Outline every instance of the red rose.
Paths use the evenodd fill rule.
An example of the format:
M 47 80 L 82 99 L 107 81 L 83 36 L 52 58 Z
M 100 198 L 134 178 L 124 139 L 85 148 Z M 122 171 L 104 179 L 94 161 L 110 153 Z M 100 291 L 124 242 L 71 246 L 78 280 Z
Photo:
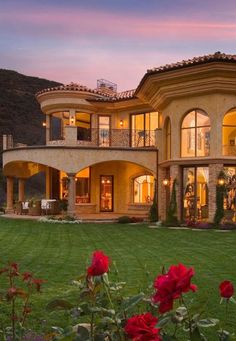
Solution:
M 109 266 L 109 257 L 105 255 L 102 251 L 95 251 L 93 254 L 92 258 L 92 262 L 91 266 L 87 269 L 87 272 L 88 276 L 98 276 L 102 275 L 107 272 L 108 272 Z
M 219 286 L 220 294 L 221 297 L 228 299 L 233 296 L 234 292 L 234 287 L 232 283 L 233 282 L 231 282 L 227 280 L 223 281 Z
M 160 341 L 162 340 L 159 334 L 160 329 L 156 328 L 155 327 L 158 321 L 159 320 L 150 313 L 144 313 L 146 314 L 137 315 L 132 317 L 128 319 L 126 325 L 124 329 L 130 339 L 134 341 Z
M 154 288 L 157 290 L 153 298 L 154 303 L 159 303 L 159 309 L 160 313 L 164 313 L 172 310 L 174 300 L 180 298 L 182 294 L 192 290 L 194 293 L 197 289 L 197 287 L 191 283 L 191 279 L 194 274 L 193 268 L 189 268 L 189 269 L 182 264 L 176 265 L 178 266 L 172 265 L 167 273 L 168 274 L 160 275 L 155 279 L 154 284 Z

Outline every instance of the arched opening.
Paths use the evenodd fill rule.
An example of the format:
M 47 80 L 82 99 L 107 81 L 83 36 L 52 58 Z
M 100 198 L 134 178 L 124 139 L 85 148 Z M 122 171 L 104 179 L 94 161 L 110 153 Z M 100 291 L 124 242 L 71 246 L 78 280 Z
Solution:
M 236 155 L 236 109 L 232 109 L 225 115 L 223 120 L 222 143 L 223 148 L 222 152 L 224 156 L 231 156 Z
M 136 203 L 149 203 L 153 201 L 154 193 L 154 176 L 144 174 L 133 179 L 133 202 Z
M 210 120 L 208 114 L 202 110 L 196 109 L 186 114 L 182 122 L 181 131 L 181 157 L 200 157 L 209 156 L 210 152 Z

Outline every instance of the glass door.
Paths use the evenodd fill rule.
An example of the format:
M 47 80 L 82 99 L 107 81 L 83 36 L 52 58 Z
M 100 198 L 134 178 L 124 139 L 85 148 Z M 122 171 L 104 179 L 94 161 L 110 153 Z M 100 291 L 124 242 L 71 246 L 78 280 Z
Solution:
M 200 221 L 204 220 L 208 218 L 208 193 L 209 175 L 209 171 L 208 167 L 191 167 L 187 168 L 183 168 L 183 216 L 184 220 L 193 221 L 191 220 L 196 220 Z
M 98 131 L 99 137 L 99 146 L 104 147 L 109 147 L 110 145 L 110 116 L 99 116 L 98 120 L 99 133 Z
M 113 176 L 100 176 L 100 211 L 103 212 L 112 212 L 113 210 Z

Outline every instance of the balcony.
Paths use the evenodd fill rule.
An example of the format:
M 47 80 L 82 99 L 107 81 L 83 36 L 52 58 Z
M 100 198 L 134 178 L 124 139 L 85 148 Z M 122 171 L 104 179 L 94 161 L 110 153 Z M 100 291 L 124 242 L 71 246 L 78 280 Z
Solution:
M 156 130 L 141 130 L 119 129 L 99 129 L 95 128 L 89 129 L 85 129 L 72 126 L 66 126 L 64 129 L 64 136 L 57 139 L 49 140 L 46 145 L 53 146 L 79 146 L 88 147 L 95 148 L 93 147 L 110 148 L 108 147 L 115 148 L 152 148 L 156 146 Z

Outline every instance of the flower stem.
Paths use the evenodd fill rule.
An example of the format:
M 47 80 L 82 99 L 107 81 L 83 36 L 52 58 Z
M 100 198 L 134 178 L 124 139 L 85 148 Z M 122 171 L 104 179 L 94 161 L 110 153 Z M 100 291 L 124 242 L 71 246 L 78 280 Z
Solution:
M 106 282 L 105 283 L 104 279 L 102 275 L 102 280 L 107 296 L 110 304 L 112 308 L 113 309 L 114 309 L 114 305 L 112 301 L 110 292 L 109 288 L 110 289 Z M 119 334 L 119 339 L 122 341 L 124 340 L 120 331 L 120 327 L 116 317 L 115 315 L 115 323 L 117 328 L 118 336 Z

